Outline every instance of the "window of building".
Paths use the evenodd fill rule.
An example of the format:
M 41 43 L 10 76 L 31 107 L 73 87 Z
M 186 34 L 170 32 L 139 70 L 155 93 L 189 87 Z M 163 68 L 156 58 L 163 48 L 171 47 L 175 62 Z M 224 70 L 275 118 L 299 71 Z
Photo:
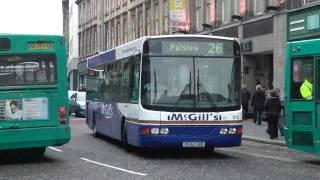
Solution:
M 202 24 L 203 24 L 203 0 L 197 0 L 196 3 L 196 17 L 197 31 L 199 31 L 203 30 Z
M 121 4 L 121 0 L 117 0 L 117 8 L 120 8 Z
M 112 1 L 108 0 L 111 2 L 111 12 L 114 11 L 115 7 L 115 0 L 110 0 Z
M 164 28 L 165 32 L 168 32 L 169 30 L 169 9 L 168 0 L 164 0 L 164 16 L 165 14 L 164 23 Z
M 104 27 L 105 25 L 105 38 L 104 42 L 105 46 L 105 50 L 109 49 L 108 48 L 109 34 L 109 30 L 108 23 L 109 22 L 105 23 Z
M 230 23 L 231 21 L 231 11 L 232 9 L 231 4 L 231 0 L 223 0 L 222 3 L 222 23 L 225 24 Z
M 121 43 L 121 33 L 120 22 L 118 19 L 116 27 L 116 46 L 120 45 Z
M 254 14 L 255 16 L 260 15 L 262 15 L 265 11 L 265 1 L 261 0 L 254 0 Z
M 105 14 L 108 14 L 109 10 L 109 5 L 108 0 L 104 0 L 104 1 Z
M 128 36 L 127 21 L 127 15 L 124 15 L 123 20 L 123 31 L 124 35 L 123 38 L 123 43 L 129 42 L 128 41 Z
M 206 5 L 206 22 L 207 24 L 211 24 L 215 22 L 215 1 L 213 0 L 207 0 Z
M 152 8 L 148 7 L 146 9 L 146 29 L 145 27 L 146 33 L 144 34 L 148 35 L 151 35 L 151 9 Z
M 114 22 L 111 22 L 112 26 L 111 24 L 112 28 L 111 26 L 111 38 L 112 40 L 111 43 L 112 41 L 111 48 L 115 47 L 115 38 L 116 40 L 115 33 L 115 27 Z
M 159 5 L 158 3 L 154 5 L 154 15 L 155 19 L 154 17 L 155 21 L 155 34 L 158 35 L 160 34 L 160 23 L 159 18 L 160 14 Z
M 132 33 L 131 31 L 132 35 L 131 36 L 132 40 L 136 39 L 136 18 L 135 13 L 133 10 L 131 13 L 131 17 L 132 23 L 131 21 L 132 25 Z
M 138 38 L 142 36 L 143 36 L 143 14 L 142 9 L 139 9 L 138 14 L 138 23 L 137 36 Z
M 231 14 L 231 16 L 234 15 L 240 15 L 240 1 L 234 1 L 233 4 L 234 5 L 233 10 L 233 14 Z

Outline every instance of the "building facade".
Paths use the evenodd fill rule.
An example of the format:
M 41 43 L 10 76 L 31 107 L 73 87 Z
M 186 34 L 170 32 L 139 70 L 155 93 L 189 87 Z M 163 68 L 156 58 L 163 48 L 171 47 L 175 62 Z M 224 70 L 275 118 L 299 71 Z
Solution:
M 83 60 L 97 53 L 117 46 L 140 37 L 148 35 L 157 35 L 179 33 L 218 35 L 239 38 L 243 48 L 243 59 L 242 76 L 243 82 L 253 93 L 257 81 L 260 81 L 265 88 L 272 86 L 280 89 L 282 94 L 284 87 L 284 71 L 286 34 L 287 30 L 286 14 L 289 10 L 297 8 L 313 3 L 319 3 L 319 0 L 207 0 L 96 0 L 77 0 L 79 11 L 79 25 L 78 29 L 79 43 L 79 58 Z
M 77 90 L 78 88 L 78 65 L 79 61 L 78 54 L 79 56 L 78 49 L 79 51 L 78 44 L 79 44 L 78 39 L 78 7 L 74 0 L 69 0 L 69 29 L 68 54 L 68 65 L 67 63 L 68 69 L 68 75 L 69 89 L 72 90 Z

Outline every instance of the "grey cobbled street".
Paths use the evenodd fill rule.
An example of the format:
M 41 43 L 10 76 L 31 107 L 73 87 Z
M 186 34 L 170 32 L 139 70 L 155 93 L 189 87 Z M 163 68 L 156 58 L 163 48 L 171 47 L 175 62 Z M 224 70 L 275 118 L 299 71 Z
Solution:
M 123 149 L 119 143 L 104 137 L 97 138 L 93 136 L 89 128 L 87 127 L 83 118 L 75 118 L 73 117 L 71 121 L 72 133 L 72 138 L 70 143 L 60 147 L 48 147 L 44 157 L 35 161 L 28 160 L 21 157 L 23 153 L 17 153 L 9 156 L 4 152 L 0 152 L 0 179 L 64 179 L 68 180 L 73 179 L 160 179 L 203 179 L 234 180 L 279 179 L 283 180 L 288 179 L 316 180 L 320 179 L 320 157 L 289 150 L 285 147 L 248 141 L 242 141 L 242 147 L 217 149 L 211 153 L 195 151 L 161 150 L 138 151 L 128 152 Z

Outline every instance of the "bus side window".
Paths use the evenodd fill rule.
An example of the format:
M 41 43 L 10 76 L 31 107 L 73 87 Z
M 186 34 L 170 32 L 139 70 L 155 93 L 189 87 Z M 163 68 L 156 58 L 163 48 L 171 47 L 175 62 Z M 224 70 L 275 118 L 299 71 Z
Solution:
M 131 102 L 135 102 L 139 100 L 139 88 L 140 70 L 140 55 L 136 55 L 132 60 L 133 62 L 131 64 L 131 71 L 130 78 L 131 84 L 130 82 L 131 98 Z
M 314 89 L 313 84 L 314 84 L 313 79 L 314 68 L 313 63 L 313 59 L 309 57 L 305 58 L 301 58 L 293 59 L 292 65 L 291 67 L 292 71 L 291 80 L 291 98 L 295 100 L 312 100 L 313 90 Z

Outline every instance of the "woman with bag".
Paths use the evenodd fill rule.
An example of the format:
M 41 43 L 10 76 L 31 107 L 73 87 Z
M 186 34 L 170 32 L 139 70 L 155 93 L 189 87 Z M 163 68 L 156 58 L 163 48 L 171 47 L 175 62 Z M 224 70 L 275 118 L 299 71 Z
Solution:
M 264 108 L 267 117 L 268 127 L 267 132 L 270 136 L 270 139 L 273 139 L 278 138 L 278 123 L 281 110 L 282 106 L 281 107 L 281 102 L 279 97 L 275 91 L 270 92 L 270 96 L 267 100 Z

